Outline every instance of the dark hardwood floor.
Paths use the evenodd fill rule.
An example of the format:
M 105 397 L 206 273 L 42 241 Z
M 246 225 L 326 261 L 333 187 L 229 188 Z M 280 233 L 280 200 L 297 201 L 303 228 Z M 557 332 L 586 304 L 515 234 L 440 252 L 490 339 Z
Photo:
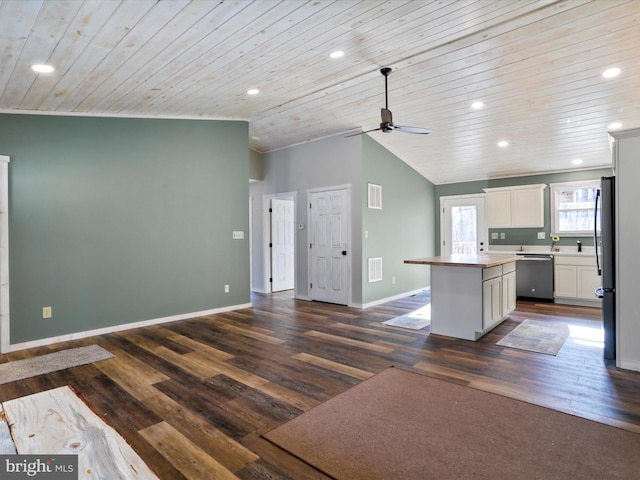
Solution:
M 592 336 L 601 330 L 599 309 L 520 301 L 515 312 L 506 321 L 476 342 L 464 341 L 382 325 L 382 321 L 407 313 L 429 302 L 426 292 L 365 310 L 291 299 L 289 294 L 253 295 L 253 308 L 104 335 L 0 356 L 0 363 L 67 348 L 97 343 L 114 354 L 115 358 L 0 386 L 0 402 L 64 385 L 70 385 L 90 407 L 125 438 L 161 479 L 325 479 L 325 476 L 261 438 L 261 434 L 327 400 L 393 364 L 429 375 L 640 432 L 640 373 L 621 370 L 602 359 L 602 345 Z M 527 318 L 570 324 L 571 335 L 556 357 L 497 346 L 496 342 Z

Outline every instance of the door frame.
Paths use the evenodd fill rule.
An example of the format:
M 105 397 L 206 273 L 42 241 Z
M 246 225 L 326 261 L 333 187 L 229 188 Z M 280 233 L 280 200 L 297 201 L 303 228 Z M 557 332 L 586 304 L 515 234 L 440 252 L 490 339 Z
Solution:
M 297 225 L 297 191 L 274 194 L 263 195 L 263 281 L 265 293 L 272 293 L 272 285 L 270 280 L 271 276 L 271 250 L 269 245 L 271 234 L 271 216 L 269 211 L 272 199 L 277 199 L 292 200 L 294 204 L 293 208 L 294 216 L 294 226 Z M 297 279 L 297 229 L 294 227 L 294 297 L 298 298 Z
M 0 353 L 5 353 L 10 351 L 10 319 L 9 296 L 9 207 L 8 184 L 8 170 L 10 157 L 5 155 L 0 155 Z
M 440 254 L 443 255 L 443 246 L 445 230 L 445 209 L 444 202 L 448 200 L 458 200 L 477 199 L 481 199 L 484 204 L 482 222 L 479 222 L 478 229 L 478 234 L 483 236 L 485 247 L 485 253 L 489 248 L 488 229 L 486 219 L 486 194 L 482 193 L 476 193 L 474 194 L 455 195 L 447 196 L 441 196 L 439 200 L 440 202 L 439 209 L 440 207 L 440 236 L 439 240 Z
M 332 186 L 307 189 L 307 205 L 310 205 L 310 198 L 312 194 L 341 190 L 346 190 L 348 202 L 346 216 L 347 214 L 347 242 L 349 246 L 347 276 L 345 283 L 347 290 L 347 306 L 352 306 L 352 286 L 353 256 L 352 229 L 352 186 L 350 184 Z M 312 213 L 310 208 L 307 208 L 307 244 L 311 245 L 312 223 Z M 307 249 L 307 288 L 311 282 L 312 274 L 312 257 L 308 247 Z M 312 300 L 311 292 L 307 290 L 307 299 Z

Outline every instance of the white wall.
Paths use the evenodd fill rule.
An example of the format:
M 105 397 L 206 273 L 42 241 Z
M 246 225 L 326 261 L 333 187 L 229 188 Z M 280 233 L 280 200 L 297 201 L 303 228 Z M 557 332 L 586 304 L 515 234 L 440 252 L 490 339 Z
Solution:
M 296 224 L 304 223 L 306 227 L 302 230 L 296 229 L 296 294 L 301 298 L 308 298 L 309 275 L 308 270 L 307 190 L 342 185 L 351 185 L 352 196 L 351 200 L 352 214 L 351 232 L 352 244 L 352 265 L 352 302 L 361 303 L 362 280 L 361 273 L 362 243 L 361 239 L 362 223 L 362 140 L 359 136 L 347 138 L 341 135 L 299 145 L 263 154 L 263 181 L 250 184 L 250 194 L 253 198 L 253 254 L 252 258 L 253 278 L 252 288 L 256 291 L 266 291 L 263 279 L 265 261 L 263 249 L 264 237 L 263 200 L 265 196 L 292 192 L 296 192 Z
M 638 290 L 640 286 L 640 252 L 638 248 L 640 239 L 640 217 L 637 212 L 638 194 L 638 186 L 640 182 L 640 129 L 616 132 L 617 154 L 615 171 L 616 181 L 616 218 L 617 242 L 616 259 L 617 345 L 617 365 L 622 368 L 640 370 L 640 314 L 638 314 Z

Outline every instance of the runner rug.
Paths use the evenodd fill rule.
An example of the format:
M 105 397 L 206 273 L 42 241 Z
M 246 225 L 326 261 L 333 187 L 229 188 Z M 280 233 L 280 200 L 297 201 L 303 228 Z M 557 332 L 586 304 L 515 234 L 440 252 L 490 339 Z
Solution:
M 415 330 L 420 330 L 427 327 L 431 324 L 431 303 L 407 314 L 382 322 L 383 324 L 393 326 Z
M 73 367 L 108 359 L 115 356 L 98 345 L 92 345 L 83 347 L 62 350 L 57 352 L 27 359 L 12 361 L 0 364 L 0 384 L 8 383 Z
M 270 441 L 337 480 L 383 480 L 468 479 L 485 480 L 508 479 L 637 479 L 640 471 L 640 434 L 635 433 L 520 401 L 392 367 L 387 369 L 341 394 L 263 435 Z
M 568 327 L 562 324 L 529 320 L 525 320 L 511 332 L 497 343 L 498 345 L 550 355 L 556 355 L 563 345 L 570 332 Z

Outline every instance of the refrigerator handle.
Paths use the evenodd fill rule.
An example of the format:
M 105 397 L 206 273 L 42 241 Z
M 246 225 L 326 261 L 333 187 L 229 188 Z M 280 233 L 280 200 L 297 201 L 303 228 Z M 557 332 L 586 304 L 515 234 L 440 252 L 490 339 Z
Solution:
M 597 271 L 598 276 L 602 276 L 602 272 L 599 260 L 598 247 L 597 223 L 598 215 L 598 207 L 600 196 L 600 189 L 597 189 L 596 192 L 595 206 L 594 223 L 594 239 L 595 255 Z

